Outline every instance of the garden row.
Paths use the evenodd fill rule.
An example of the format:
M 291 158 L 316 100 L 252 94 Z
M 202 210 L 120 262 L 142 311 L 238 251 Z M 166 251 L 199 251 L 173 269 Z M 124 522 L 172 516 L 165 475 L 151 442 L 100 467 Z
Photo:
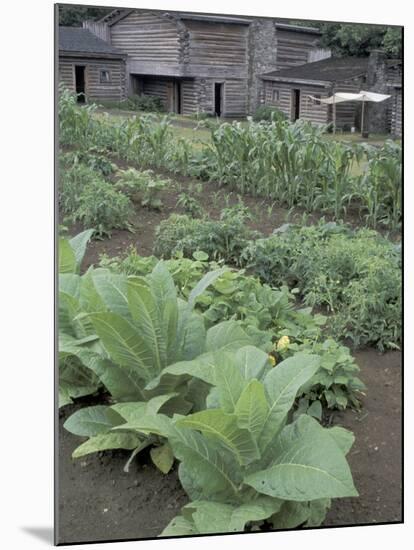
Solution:
M 74 458 L 115 448 L 132 452 L 125 469 L 139 452 L 149 447 L 152 461 L 165 474 L 178 462 L 178 477 L 191 502 L 163 531 L 163 536 L 321 525 L 333 498 L 358 495 L 345 457 L 353 442 L 352 433 L 339 427 L 325 428 L 328 410 L 358 408 L 364 386 L 358 377 L 358 368 L 348 349 L 336 340 L 350 337 L 354 345 L 375 344 L 379 349 L 398 347 L 401 336 L 400 248 L 370 229 L 353 230 L 341 223 L 321 223 L 305 228 L 286 223 L 267 238 L 247 226 L 249 212 L 241 199 L 236 206 L 223 208 L 219 219 L 211 219 L 196 200 L 197 192 L 179 195 L 180 206 L 188 215 L 173 215 L 158 226 L 153 256 L 141 257 L 133 249 L 120 257 L 102 257 L 99 265 L 82 272 L 80 266 L 90 237 L 107 237 L 115 227 L 128 229 L 131 212 L 137 204 L 146 209 L 162 209 L 162 191 L 177 184 L 147 169 L 159 167 L 204 179 L 216 179 L 245 193 L 269 195 L 288 205 L 298 204 L 341 215 L 344 206 L 357 205 L 371 226 L 381 222 L 395 229 L 400 221 L 393 199 L 374 203 L 374 218 L 356 193 L 344 199 L 337 189 L 362 185 L 362 178 L 349 175 L 358 151 L 340 156 L 350 162 L 343 173 L 339 161 L 323 175 L 321 166 L 303 158 L 313 135 L 315 158 L 325 146 L 313 127 L 275 122 L 244 126 L 236 124 L 212 127 L 213 147 L 195 151 L 187 141 L 173 139 L 168 120 L 149 115 L 118 123 L 94 117 L 94 105 L 79 109 L 71 96 L 63 91 L 60 101 L 61 143 L 71 150 L 60 157 L 59 207 L 69 220 L 92 228 L 71 239 L 59 239 L 59 399 L 61 407 L 81 397 L 96 396 L 101 404 L 82 408 L 67 419 L 65 429 L 85 439 L 74 452 Z M 363 185 L 391 187 L 398 174 L 398 146 L 390 143 L 382 150 L 363 151 L 369 162 Z M 248 141 L 254 134 L 256 146 L 274 140 L 268 151 L 251 153 L 243 165 L 242 136 Z M 277 169 L 275 163 L 283 157 L 283 143 L 293 131 L 299 139 L 287 147 L 287 157 Z M 121 171 L 109 160 L 112 155 L 140 167 Z M 314 204 L 309 203 L 310 181 L 307 170 L 315 172 Z M 278 184 L 279 173 L 288 173 L 297 179 Z M 329 313 L 329 317 L 311 314 L 314 305 Z M 237 163 L 229 152 L 240 144 Z M 273 172 L 267 183 L 259 174 Z M 331 144 L 328 155 L 343 146 Z M 276 146 L 280 149 L 277 158 L 270 155 Z M 336 173 L 342 184 L 330 179 Z
M 289 208 L 297 204 L 310 212 L 317 210 L 331 214 L 338 220 L 343 218 L 347 210 L 356 211 L 367 226 L 375 228 L 381 226 L 394 230 L 399 228 L 401 220 L 402 198 L 401 169 L 401 146 L 390 140 L 381 148 L 360 144 L 349 145 L 324 139 L 323 134 L 326 128 L 299 121 L 293 124 L 275 117 L 271 122 L 227 123 L 219 124 L 207 121 L 201 122 L 211 130 L 211 142 L 199 148 L 185 138 L 175 138 L 168 116 L 149 114 L 116 121 L 109 116 L 96 116 L 96 104 L 78 108 L 75 97 L 62 88 L 59 101 L 60 145 L 73 145 L 84 152 L 93 147 L 144 167 L 162 167 L 176 173 L 218 182 L 222 185 L 255 196 L 263 196 Z
M 267 238 L 247 226 L 251 213 L 240 198 L 238 204 L 222 209 L 219 220 L 212 219 L 203 210 L 195 194 L 180 193 L 177 201 L 189 215 L 173 214 L 157 228 L 153 251 L 155 256 L 166 259 L 180 255 L 192 259 L 194 253 L 204 253 L 207 259 L 246 269 L 274 288 L 285 285 L 297 293 L 307 306 L 323 308 L 330 315 L 329 332 L 336 339 L 350 339 L 353 346 L 374 345 L 381 350 L 398 348 L 401 340 L 401 274 L 400 245 L 392 243 L 374 231 L 367 229 L 352 230 L 346 225 L 322 221 L 308 228 L 286 223 Z M 60 208 L 70 221 L 80 221 L 84 227 L 95 227 L 94 236 L 110 235 L 112 228 L 129 228 L 132 210 L 137 203 L 149 209 L 163 208 L 159 192 L 176 184 L 171 181 L 161 178 L 149 170 L 141 171 L 131 169 L 115 172 L 114 166 L 102 156 L 91 153 L 72 152 L 61 156 Z M 131 265 L 135 256 L 130 257 Z
M 353 442 L 352 433 L 339 427 L 327 428 L 320 425 L 323 404 L 333 408 L 358 405 L 358 394 L 364 387 L 357 377 L 358 369 L 346 348 L 320 336 L 323 318 L 293 308 L 293 298 L 286 287 L 276 291 L 243 273 L 208 263 L 202 252 L 194 260 L 182 259 L 157 261 L 153 258 L 136 258 L 105 268 L 91 268 L 81 276 L 80 265 L 88 241 L 92 234 L 92 229 L 69 240 L 61 239 L 59 249 L 59 316 L 60 406 L 75 398 L 100 392 L 104 404 L 81 408 L 66 420 L 65 429 L 86 439 L 74 452 L 74 457 L 108 449 L 124 449 L 132 452 L 128 463 L 147 446 L 154 464 L 164 473 L 170 470 L 175 460 L 179 462 L 179 480 L 191 500 L 163 531 L 163 536 L 321 525 L 333 498 L 358 495 L 345 457 Z M 126 275 L 132 266 L 144 275 Z M 223 311 L 222 320 L 217 322 L 218 310 Z

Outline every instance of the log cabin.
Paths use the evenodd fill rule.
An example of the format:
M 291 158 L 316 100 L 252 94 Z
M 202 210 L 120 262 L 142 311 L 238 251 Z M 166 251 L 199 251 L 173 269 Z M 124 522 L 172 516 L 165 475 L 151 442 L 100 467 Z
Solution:
M 313 28 L 285 24 L 272 19 L 148 11 L 133 9 L 116 9 L 98 22 L 85 21 L 84 28 L 126 55 L 126 78 L 127 94 L 141 94 L 159 97 L 167 111 L 182 114 L 207 113 L 223 117 L 238 118 L 253 113 L 259 104 L 263 82 L 260 77 L 263 72 L 295 66 L 331 54 L 318 47 L 319 31 Z
M 270 72 L 262 75 L 263 85 L 262 103 L 277 108 L 284 113 L 289 120 L 294 121 L 300 118 L 319 124 L 330 124 L 333 120 L 332 105 L 321 103 L 318 99 L 329 97 L 336 92 L 346 92 L 357 93 L 362 89 L 391 95 L 390 99 L 381 104 L 369 106 L 369 128 L 371 132 L 379 133 L 390 132 L 397 137 L 401 135 L 401 120 L 402 100 L 401 93 L 402 61 L 398 59 L 386 59 L 382 51 L 374 50 L 369 57 L 356 57 L 330 58 L 286 69 Z M 353 127 L 360 128 L 361 105 L 355 102 L 346 102 L 336 105 L 336 127 L 348 131 Z
M 68 27 L 59 27 L 58 43 L 59 47 L 59 81 L 68 89 L 78 94 L 78 102 L 84 102 L 88 100 L 101 101 L 118 101 L 126 98 L 126 54 L 114 47 L 106 41 L 84 28 Z

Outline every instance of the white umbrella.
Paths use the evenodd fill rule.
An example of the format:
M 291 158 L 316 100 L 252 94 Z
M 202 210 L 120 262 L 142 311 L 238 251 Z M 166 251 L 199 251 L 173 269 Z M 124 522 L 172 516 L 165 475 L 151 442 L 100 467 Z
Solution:
M 333 131 L 335 134 L 336 126 L 336 110 L 335 105 L 342 102 L 349 101 L 362 101 L 361 128 L 361 133 L 363 133 L 364 127 L 364 120 L 365 102 L 369 101 L 378 103 L 390 98 L 392 95 L 381 94 L 362 90 L 358 93 L 335 92 L 332 96 L 325 98 L 316 98 L 312 96 L 308 96 L 313 99 L 317 100 L 322 103 L 329 104 L 333 104 L 333 114 L 334 124 Z

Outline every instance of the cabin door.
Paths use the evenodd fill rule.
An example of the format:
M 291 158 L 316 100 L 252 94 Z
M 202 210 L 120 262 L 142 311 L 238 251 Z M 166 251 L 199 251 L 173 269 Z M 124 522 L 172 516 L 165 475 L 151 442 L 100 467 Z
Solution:
M 291 119 L 293 122 L 299 119 L 300 115 L 300 89 L 294 89 L 292 90 L 291 101 Z
M 215 83 L 214 86 L 214 114 L 219 117 L 221 117 L 223 112 L 223 94 L 224 84 L 222 83 Z
M 167 110 L 172 113 L 181 114 L 182 110 L 181 87 L 181 81 L 177 80 L 167 82 Z
M 78 103 L 85 103 L 85 91 L 86 93 L 85 86 L 85 66 L 81 66 L 75 65 L 75 87 L 77 98 Z

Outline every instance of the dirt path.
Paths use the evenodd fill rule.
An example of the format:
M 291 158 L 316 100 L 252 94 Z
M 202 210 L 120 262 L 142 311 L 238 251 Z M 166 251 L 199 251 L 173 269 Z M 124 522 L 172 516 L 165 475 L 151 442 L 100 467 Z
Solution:
M 133 463 L 129 474 L 122 472 L 129 453 L 115 452 L 92 455 L 73 461 L 70 454 L 81 440 L 60 428 L 59 481 L 60 485 L 59 510 L 59 541 L 64 542 L 77 542 L 156 537 L 186 502 L 187 498 L 180 486 L 175 470 L 165 476 L 154 468 L 145 454 Z M 327 526 L 401 521 L 401 355 L 398 351 L 381 355 L 372 349 L 355 353 L 357 361 L 361 368 L 361 376 L 368 388 L 363 411 L 359 414 L 348 411 L 336 415 L 334 422 L 352 430 L 356 437 L 356 442 L 349 456 L 349 460 L 356 485 L 360 494 L 359 498 L 341 499 L 334 502 L 325 522 Z M 73 410 L 69 408 L 60 420 L 60 425 Z

